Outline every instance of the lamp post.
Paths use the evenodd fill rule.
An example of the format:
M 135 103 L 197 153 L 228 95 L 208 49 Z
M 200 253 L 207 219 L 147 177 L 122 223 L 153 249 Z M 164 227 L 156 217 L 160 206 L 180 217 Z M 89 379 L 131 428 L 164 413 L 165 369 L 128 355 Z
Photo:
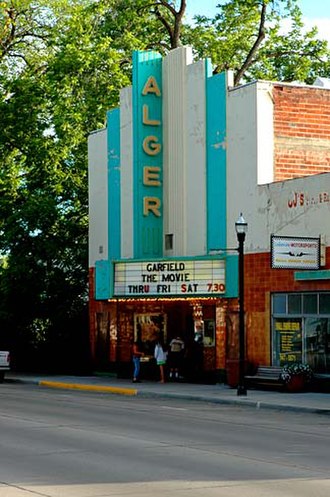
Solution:
M 248 227 L 247 223 L 244 219 L 241 212 L 238 219 L 235 223 L 235 228 L 239 246 L 238 245 L 239 261 L 239 380 L 237 390 L 237 396 L 247 395 L 247 391 L 244 382 L 245 344 L 244 307 L 244 242 Z

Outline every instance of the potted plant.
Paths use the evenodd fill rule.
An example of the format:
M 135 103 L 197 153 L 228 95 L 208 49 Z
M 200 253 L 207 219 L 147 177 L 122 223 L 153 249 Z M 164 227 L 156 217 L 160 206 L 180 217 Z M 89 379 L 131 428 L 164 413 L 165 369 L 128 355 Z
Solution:
M 283 366 L 280 376 L 282 380 L 286 386 L 287 390 L 291 392 L 298 392 L 303 391 L 307 384 L 311 382 L 312 377 L 313 373 L 311 368 L 308 364 L 298 363 L 289 363 Z

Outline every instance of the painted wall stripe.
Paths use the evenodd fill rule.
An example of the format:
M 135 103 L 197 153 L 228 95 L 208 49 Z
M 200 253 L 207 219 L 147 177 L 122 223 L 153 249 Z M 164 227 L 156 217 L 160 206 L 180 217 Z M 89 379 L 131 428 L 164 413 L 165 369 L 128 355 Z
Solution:
M 133 163 L 134 171 L 133 175 L 134 179 L 134 257 L 158 257 L 162 255 L 163 243 L 163 228 L 162 159 L 163 155 L 162 130 L 162 60 L 161 55 L 155 52 L 143 52 L 135 51 L 133 55 L 133 128 L 134 156 Z M 154 83 L 150 82 L 149 91 L 145 91 L 149 76 L 154 78 Z M 156 85 L 160 93 L 150 91 L 151 87 L 156 89 Z M 162 146 L 159 152 L 154 151 L 157 145 Z M 149 137 L 154 137 L 151 141 L 147 141 Z M 150 171 L 146 178 L 146 171 Z
M 120 113 L 119 109 L 115 109 L 107 113 L 108 147 L 108 181 L 109 195 L 108 199 L 109 237 L 108 243 L 109 249 L 109 260 L 120 259 L 120 253 L 121 238 L 120 233 Z

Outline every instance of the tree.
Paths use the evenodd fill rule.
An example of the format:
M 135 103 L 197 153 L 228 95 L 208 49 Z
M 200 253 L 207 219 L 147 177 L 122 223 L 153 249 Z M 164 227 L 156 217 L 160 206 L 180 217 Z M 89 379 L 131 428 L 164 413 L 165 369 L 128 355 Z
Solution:
M 0 133 L 0 219 L 1 233 L 0 246 L 2 257 L 0 285 L 0 324 L 2 335 L 6 334 L 7 341 L 11 342 L 14 360 L 21 362 L 29 347 L 42 351 L 53 346 L 68 343 L 74 330 L 74 321 L 81 324 L 81 316 L 86 314 L 87 294 L 87 177 L 85 135 L 79 126 L 72 126 L 71 138 L 66 131 L 66 126 L 59 117 L 63 93 L 54 91 L 54 59 L 58 53 L 58 40 L 54 32 L 56 14 L 47 3 L 48 26 L 42 22 L 45 12 L 43 4 L 15 1 L 10 3 L 6 11 L 7 17 L 2 31 L 5 49 L 2 53 L 1 66 Z M 6 36 L 6 24 L 10 27 L 11 36 Z M 68 124 L 74 118 L 67 114 Z M 41 26 L 44 33 L 40 37 Z
M 88 262 L 87 258 L 88 232 L 87 135 L 93 130 L 104 126 L 106 110 L 118 104 L 120 87 L 130 85 L 131 65 L 127 64 L 133 49 L 145 47 L 126 29 L 119 31 L 115 21 L 117 13 L 123 21 L 124 13 L 138 34 L 150 17 L 147 11 L 143 22 L 130 10 L 123 11 L 125 2 L 116 0 L 97 3 L 81 0 L 63 1 L 59 0 L 43 1 L 12 0 L 2 4 L 5 8 L 1 20 L 0 104 L 0 218 L 2 263 L 0 269 L 0 329 L 9 341 L 17 367 L 22 367 L 27 350 L 34 350 L 49 368 L 50 360 L 59 350 L 62 367 L 71 365 L 76 354 L 77 343 L 88 342 L 87 303 Z M 66 349 L 68 358 L 66 365 L 63 354 Z
M 185 27 L 183 34 L 184 43 L 190 44 L 194 47 L 197 58 L 204 57 L 210 57 L 214 65 L 214 73 L 230 69 L 234 70 L 234 82 L 236 86 L 243 80 L 248 82 L 254 79 L 270 79 L 290 81 L 298 80 L 310 83 L 314 80 L 316 74 L 325 76 L 329 75 L 329 51 L 326 41 L 317 39 L 317 28 L 304 32 L 301 12 L 297 0 L 232 0 L 218 6 L 220 12 L 212 19 L 202 16 L 197 16 L 193 27 Z M 285 22 L 287 29 L 283 28 Z

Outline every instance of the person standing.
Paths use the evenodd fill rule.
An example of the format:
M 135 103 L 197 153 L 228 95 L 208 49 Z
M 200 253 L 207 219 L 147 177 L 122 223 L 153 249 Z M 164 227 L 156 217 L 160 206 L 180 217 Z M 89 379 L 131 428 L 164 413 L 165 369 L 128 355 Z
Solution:
M 140 360 L 143 355 L 144 357 L 144 353 L 140 350 L 140 345 L 138 341 L 133 342 L 132 357 L 134 367 L 133 376 L 133 383 L 140 383 L 140 378 L 139 380 L 140 372 Z
M 170 378 L 179 379 L 179 370 L 182 365 L 183 357 L 184 346 L 184 342 L 179 335 L 177 337 L 171 340 L 170 345 L 169 356 L 170 374 Z
M 159 366 L 160 376 L 160 381 L 161 383 L 165 383 L 165 368 L 167 356 L 167 352 L 164 349 L 164 347 L 161 341 L 157 341 L 154 352 L 154 356 L 156 360 L 157 365 Z

